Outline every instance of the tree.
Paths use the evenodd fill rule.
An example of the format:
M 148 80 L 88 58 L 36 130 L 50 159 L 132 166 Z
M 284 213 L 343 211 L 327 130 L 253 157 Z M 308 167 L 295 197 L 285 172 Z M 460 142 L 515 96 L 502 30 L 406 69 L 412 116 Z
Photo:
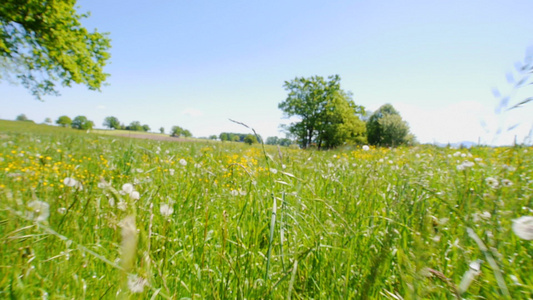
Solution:
M 179 126 L 173 126 L 171 130 L 171 136 L 178 137 L 182 137 L 180 136 L 187 137 L 192 137 L 192 135 L 190 131 Z
M 257 143 L 258 141 L 255 135 L 251 134 L 249 134 L 245 136 L 244 141 L 246 143 L 250 145 L 254 143 Z
M 64 115 L 62 116 L 61 116 L 56 120 L 56 124 L 63 127 L 70 127 L 72 123 L 72 121 L 68 116 Z
M 409 132 L 409 126 L 401 117 L 398 111 L 390 104 L 385 104 L 371 115 L 366 125 L 367 129 L 367 133 L 368 143 L 372 145 L 391 147 L 397 146 L 414 142 L 414 137 Z
M 150 125 L 145 124 L 143 126 L 142 124 L 143 131 L 148 132 L 152 129 L 148 126 Z
M 46 119 L 45 117 L 44 123 L 48 124 L 52 124 L 52 119 L 48 117 Z
M 340 89 L 340 78 L 337 74 L 326 79 L 319 76 L 307 78 L 296 78 L 290 82 L 286 81 L 284 87 L 289 93 L 287 99 L 278 105 L 287 117 L 296 116 L 300 118 L 300 122 L 294 122 L 285 127 L 289 133 L 296 137 L 304 149 L 314 143 L 320 148 L 331 148 L 350 141 L 356 142 L 364 137 L 364 123 L 359 119 L 359 115 L 364 115 L 364 108 L 355 104 L 352 99 L 352 95 Z
M 164 127 L 160 127 L 160 129 L 159 129 L 161 134 L 164 134 Z
M 29 121 L 29 120 L 25 114 L 21 114 L 16 117 L 16 121 Z
M 270 136 L 272 137 L 267 137 L 266 142 L 264 142 L 268 145 L 278 145 L 279 141 L 279 138 L 276 136 Z
M 93 121 L 88 120 L 85 116 L 76 116 L 72 121 L 72 128 L 83 130 L 87 130 L 92 129 L 94 125 Z
M 211 135 L 210 134 L 209 139 L 213 140 L 217 140 L 217 136 L 215 135 Z
M 83 84 L 92 90 L 98 90 L 109 74 L 104 73 L 103 68 L 109 58 L 110 39 L 104 34 L 95 31 L 91 33 L 81 25 L 80 19 L 86 18 L 88 14 L 78 14 L 75 9 L 76 1 L 72 0 L 60 1 L 22 0 L 3 0 L 0 6 L 0 67 L 8 72 L 13 74 L 37 99 L 42 100 L 43 95 L 58 95 L 55 83 L 59 81 L 61 85 L 70 87 L 72 83 Z
M 126 126 L 125 130 L 138 131 L 144 131 L 144 129 L 143 127 L 139 121 L 133 121 L 129 124 L 131 125 Z
M 103 126 L 107 127 L 110 129 L 120 129 L 121 127 L 120 121 L 116 117 L 112 116 L 109 116 L 104 119 Z

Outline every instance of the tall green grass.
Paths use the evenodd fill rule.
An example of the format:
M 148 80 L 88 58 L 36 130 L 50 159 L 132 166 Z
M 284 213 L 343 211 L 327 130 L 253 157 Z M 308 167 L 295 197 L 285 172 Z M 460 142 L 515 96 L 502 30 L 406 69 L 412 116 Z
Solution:
M 253 299 L 258 298 L 289 299 L 439 299 L 461 297 L 468 299 L 533 298 L 533 242 L 520 239 L 512 230 L 513 220 L 525 215 L 533 215 L 533 148 L 526 147 L 454 149 L 425 146 L 409 148 L 319 152 L 267 147 L 265 156 L 260 146 L 249 146 L 238 143 L 162 142 L 107 136 L 47 126 L 0 121 L 0 298 L 18 298 L 165 299 Z M 465 291 L 459 288 L 471 263 L 482 259 L 480 268 Z M 35 211 L 34 200 L 49 204 L 49 217 L 44 221 L 35 221 L 42 211 Z M 137 200 L 121 189 L 125 183 L 131 183 L 140 196 Z M 68 186 L 64 178 L 72 178 L 81 184 Z

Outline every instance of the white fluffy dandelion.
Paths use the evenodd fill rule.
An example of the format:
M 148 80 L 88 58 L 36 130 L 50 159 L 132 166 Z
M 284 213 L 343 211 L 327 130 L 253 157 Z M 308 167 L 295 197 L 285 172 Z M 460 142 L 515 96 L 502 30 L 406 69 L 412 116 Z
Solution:
M 162 216 L 167 217 L 172 215 L 174 211 L 174 210 L 171 205 L 167 204 L 161 204 L 160 207 L 160 212 Z
M 512 228 L 515 234 L 522 239 L 527 240 L 533 240 L 533 216 L 523 216 L 519 218 L 514 220 L 513 219 L 513 223 Z
M 132 184 L 130 183 L 124 183 L 122 187 L 122 191 L 127 194 L 131 194 L 134 190 L 134 188 Z
M 277 174 L 278 170 L 274 168 L 270 168 L 270 172 L 274 173 L 272 174 Z
M 65 186 L 73 187 L 77 185 L 78 184 L 77 180 L 74 180 L 76 179 L 70 177 L 66 177 L 63 181 L 63 182 Z
M 146 286 L 148 282 L 147 281 L 147 280 L 134 274 L 129 274 L 128 277 L 128 282 L 127 282 L 129 290 L 133 293 L 142 293 L 144 290 L 144 286 Z
M 362 146 L 362 150 L 365 151 L 369 151 L 370 149 L 371 148 L 367 145 L 363 145 L 365 146 Z
M 509 187 L 513 185 L 513 182 L 511 180 L 507 179 L 503 179 L 502 181 L 502 185 L 506 187 Z
M 186 166 L 187 165 L 187 161 L 184 159 L 180 159 L 179 162 L 182 166 Z
M 28 216 L 32 219 L 38 222 L 42 222 L 47 220 L 50 214 L 49 209 L 49 204 L 45 202 L 37 200 L 36 200 L 29 202 L 27 205 L 28 213 L 29 211 Z
M 140 193 L 137 191 L 132 191 L 130 194 L 130 198 L 134 200 L 139 200 L 140 198 Z

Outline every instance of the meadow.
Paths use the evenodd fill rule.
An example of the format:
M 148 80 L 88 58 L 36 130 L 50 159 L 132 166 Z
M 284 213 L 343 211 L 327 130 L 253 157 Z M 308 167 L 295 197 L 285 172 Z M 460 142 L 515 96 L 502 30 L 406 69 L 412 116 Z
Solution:
M 439 148 L 427 145 L 391 149 L 355 147 L 332 151 L 312 151 L 228 142 L 176 142 L 135 139 L 22 122 L 0 121 L 0 298 L 25 299 L 417 299 L 533 299 L 533 223 L 521 223 L 525 216 L 533 216 L 533 148 L 522 146 L 493 148 L 480 146 L 469 149 Z

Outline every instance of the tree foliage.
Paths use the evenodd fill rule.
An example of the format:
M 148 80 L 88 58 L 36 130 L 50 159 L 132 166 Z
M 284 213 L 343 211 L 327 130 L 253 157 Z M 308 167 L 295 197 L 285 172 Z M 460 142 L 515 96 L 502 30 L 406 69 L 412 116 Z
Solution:
M 391 147 L 407 144 L 414 142 L 414 137 L 409 132 L 409 126 L 401 117 L 398 111 L 390 104 L 385 104 L 371 115 L 366 125 L 367 129 L 367 133 L 368 143 L 372 145 Z
M 21 114 L 17 116 L 15 120 L 18 121 L 29 121 L 29 120 L 25 114 Z
M 321 76 L 295 78 L 294 80 L 285 82 L 284 87 L 289 93 L 287 99 L 278 105 L 287 117 L 296 116 L 300 118 L 300 122 L 294 122 L 285 127 L 289 133 L 296 137 L 304 149 L 314 143 L 320 148 L 332 148 L 347 142 L 361 142 L 364 138 L 365 128 L 364 123 L 360 120 L 359 115 L 364 115 L 364 107 L 356 105 L 352 99 L 352 95 L 342 90 L 340 86 L 340 79 L 339 75 L 329 76 L 327 81 Z
M 249 134 L 245 136 L 243 140 L 245 143 L 250 145 L 258 142 L 258 141 L 255 135 L 251 134 Z
M 88 130 L 92 129 L 94 125 L 93 121 L 88 120 L 85 116 L 76 116 L 72 121 L 72 128 L 84 130 Z
M 4 69 L 6 75 L 13 74 L 36 98 L 41 100 L 43 95 L 58 94 L 55 83 L 59 82 L 64 86 L 70 87 L 72 83 L 83 84 L 92 90 L 98 90 L 109 74 L 104 73 L 103 68 L 109 58 L 110 39 L 106 35 L 95 31 L 91 33 L 81 25 L 80 20 L 88 16 L 88 14 L 78 14 L 75 9 L 76 0 L 54 1 L 28 0 L 3 0 L 0 6 L 0 69 Z
M 268 145 L 276 145 L 285 146 L 289 146 L 292 144 L 292 140 L 288 138 L 280 138 L 276 136 L 270 136 L 272 137 L 268 137 L 265 142 Z
M 179 126 L 173 126 L 171 129 L 171 136 L 178 137 L 192 137 L 192 133 L 190 131 Z
M 61 116 L 56 120 L 56 124 L 63 127 L 70 127 L 72 123 L 72 119 L 69 117 L 65 115 L 62 116 Z
M 104 126 L 110 129 L 121 129 L 121 125 L 119 119 L 113 116 L 109 116 L 104 119 L 103 126 Z

